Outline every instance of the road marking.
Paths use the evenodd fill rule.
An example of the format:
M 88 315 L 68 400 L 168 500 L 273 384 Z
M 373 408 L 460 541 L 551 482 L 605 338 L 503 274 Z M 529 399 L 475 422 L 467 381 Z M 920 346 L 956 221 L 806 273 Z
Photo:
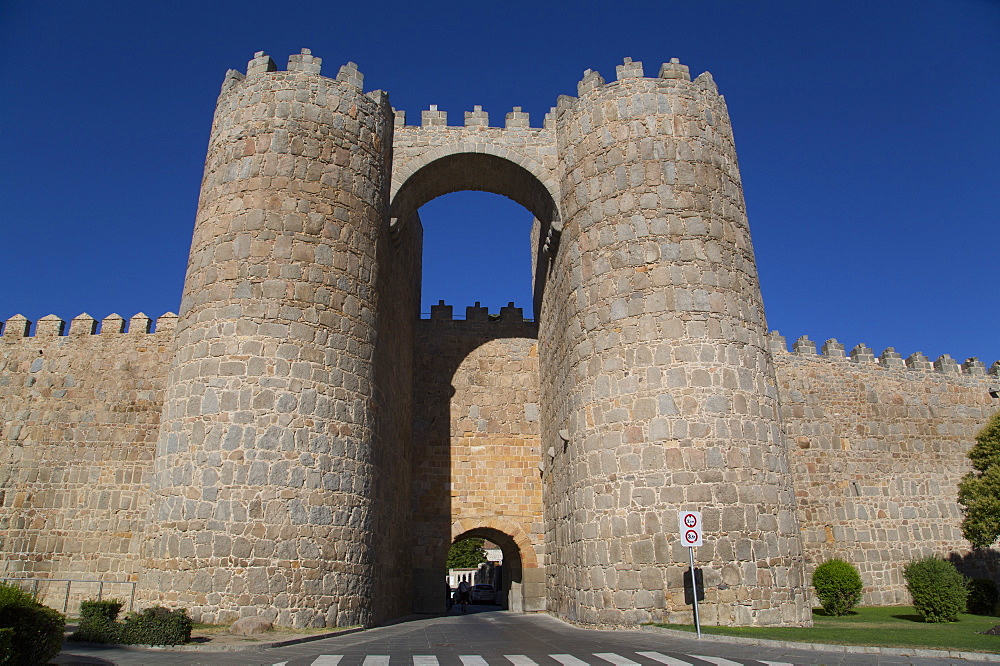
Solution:
M 689 655 L 695 658 L 715 664 L 718 666 L 741 666 L 743 665 L 739 662 L 732 661 L 724 658 L 718 657 L 695 655 Z
M 390 660 L 390 656 L 386 655 L 367 655 L 363 663 L 366 666 L 389 666 Z
M 522 655 L 503 655 L 515 666 L 538 666 L 536 662 L 526 656 Z
M 437 657 L 433 655 L 414 655 L 412 658 L 413 666 L 438 666 L 439 662 Z
M 312 662 L 312 666 L 337 666 L 343 657 L 343 655 L 320 655 Z
M 779 662 L 763 661 L 758 662 L 770 666 L 794 666 L 793 664 L 786 662 Z
M 488 666 L 488 662 L 480 655 L 460 655 L 459 657 L 462 662 L 464 666 Z
M 658 652 L 637 652 L 637 654 L 647 658 L 669 666 L 691 666 L 690 662 L 685 661 L 664 655 Z
M 598 657 L 618 666 L 639 666 L 638 663 L 627 658 L 614 653 L 594 653 L 594 656 Z
M 287 661 L 283 662 L 279 662 L 275 664 L 271 665 L 274 666 L 285 666 L 287 665 Z
M 548 655 L 565 666 L 591 666 L 586 662 L 581 660 L 568 654 L 553 654 Z

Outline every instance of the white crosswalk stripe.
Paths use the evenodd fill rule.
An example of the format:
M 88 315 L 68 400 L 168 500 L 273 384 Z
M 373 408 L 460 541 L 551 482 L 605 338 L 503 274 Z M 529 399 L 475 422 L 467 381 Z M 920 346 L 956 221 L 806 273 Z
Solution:
M 412 658 L 413 666 L 438 666 L 439 662 L 437 657 L 433 655 L 414 655 Z
M 639 666 L 639 664 L 632 660 L 614 653 L 594 653 L 594 656 L 609 662 L 617 666 Z
M 733 661 L 724 658 L 718 657 L 695 655 L 689 655 L 695 658 L 715 664 L 718 666 L 743 666 L 738 662 Z
M 588 663 L 568 654 L 551 654 L 550 657 L 561 663 L 565 666 L 590 666 Z
M 526 656 L 522 655 L 504 655 L 506 659 L 507 659 L 511 662 L 513 666 L 538 666 L 536 662 L 530 658 Z
M 641 656 L 669 666 L 691 666 L 691 662 L 689 662 L 662 654 L 658 652 L 636 652 Z
M 768 666 L 794 666 L 794 664 L 787 662 L 779 662 L 763 661 L 758 662 L 764 664 Z
M 692 662 L 653 651 L 642 651 L 635 654 L 645 658 L 667 666 L 692 666 Z M 593 653 L 593 657 L 616 666 L 641 666 L 638 662 L 616 653 Z M 573 655 L 560 653 L 547 656 L 565 666 L 590 666 L 597 661 L 586 661 Z M 700 655 L 683 655 L 702 661 L 721 666 L 741 666 L 742 663 L 719 657 Z M 319 655 L 312 662 L 312 666 L 338 666 L 345 655 Z M 390 666 L 390 655 L 366 655 L 361 666 Z M 440 666 L 437 655 L 412 655 L 413 666 Z M 490 666 L 486 659 L 480 655 L 458 655 L 463 666 Z M 503 655 L 514 666 L 538 666 L 538 662 L 526 655 Z M 794 666 L 785 662 L 760 661 L 768 666 Z M 271 666 L 287 666 L 287 662 L 279 662 Z
M 481 656 L 477 655 L 460 655 L 459 657 L 462 662 L 464 666 L 489 666 L 487 661 Z

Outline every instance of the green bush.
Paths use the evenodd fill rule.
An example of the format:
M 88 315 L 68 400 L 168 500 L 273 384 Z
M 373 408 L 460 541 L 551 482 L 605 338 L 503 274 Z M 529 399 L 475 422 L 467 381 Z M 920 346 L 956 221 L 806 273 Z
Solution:
M 977 578 L 970 578 L 968 582 L 969 593 L 967 603 L 967 608 L 969 613 L 980 615 L 994 615 L 997 609 L 997 605 L 1000 600 L 996 584 L 991 579 Z
M 189 642 L 193 623 L 184 609 L 177 609 L 173 610 L 159 606 L 155 606 L 136 613 L 130 613 L 118 628 L 118 641 L 127 644 L 171 645 Z
M 926 622 L 948 622 L 957 620 L 958 614 L 965 611 L 969 590 L 965 579 L 951 563 L 935 557 L 927 557 L 913 560 L 904 567 L 903 574 L 915 608 Z
M 119 613 L 124 605 L 124 600 L 110 599 L 108 600 L 86 600 L 81 602 L 80 607 L 80 614 L 81 620 L 98 619 L 105 619 L 111 621 L 116 620 Z
M 13 628 L 2 628 L 0 631 L 0 665 L 4 665 L 13 663 Z
M 65 617 L 60 613 L 37 602 L 34 596 L 13 585 L 0 584 L 0 630 L 10 629 L 9 635 L 0 644 L 6 642 L 3 664 L 22 665 L 45 664 L 61 650 L 63 635 L 65 628 Z
M 84 600 L 80 606 L 80 621 L 77 631 L 70 636 L 70 640 L 97 643 L 118 643 L 120 624 L 115 621 L 124 603 L 123 601 L 115 599 L 109 600 Z
M 851 563 L 838 559 L 831 559 L 817 566 L 813 574 L 812 583 L 816 593 L 825 612 L 830 615 L 838 616 L 847 615 L 860 600 L 863 588 L 863 584 L 858 571 Z

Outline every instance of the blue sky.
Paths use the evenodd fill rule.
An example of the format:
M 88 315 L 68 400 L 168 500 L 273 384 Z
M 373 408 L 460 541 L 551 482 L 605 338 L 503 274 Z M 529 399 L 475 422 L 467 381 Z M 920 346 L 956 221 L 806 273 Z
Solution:
M 323 59 L 326 76 L 353 59 L 365 75 L 366 89 L 386 89 L 393 105 L 414 119 L 432 103 L 449 112 L 452 125 L 479 103 L 497 125 L 512 106 L 523 106 L 537 126 L 559 94 L 574 94 L 584 68 L 598 69 L 609 81 L 624 56 L 643 61 L 647 75 L 655 75 L 660 63 L 676 56 L 696 74 L 711 70 L 730 107 L 769 324 L 791 340 L 805 333 L 818 342 L 831 338 L 909 353 L 1000 360 L 1000 230 L 997 200 L 1000 190 L 1000 3 L 995 0 L 738 2 L 383 2 L 64 2 L 9 0 L 0 6 L 2 148 L 0 152 L 0 268 L 4 273 L 0 318 L 122 314 L 177 310 L 214 102 L 226 68 L 242 69 L 256 50 L 269 52 L 281 67 L 304 46 Z M 460 309 L 478 299 L 495 311 L 512 299 L 530 312 L 529 213 L 504 198 L 484 193 L 455 193 L 424 205 L 425 243 L 424 311 L 440 298 Z

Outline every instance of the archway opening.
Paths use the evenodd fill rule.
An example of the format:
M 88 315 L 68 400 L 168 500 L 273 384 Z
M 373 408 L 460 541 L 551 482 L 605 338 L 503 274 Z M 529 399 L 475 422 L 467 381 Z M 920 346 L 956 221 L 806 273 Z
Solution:
M 479 527 L 468 531 L 455 537 L 449 555 L 461 544 L 476 543 L 482 544 L 483 562 L 476 565 L 474 569 L 455 569 L 456 580 L 464 576 L 475 586 L 490 586 L 495 595 L 494 605 L 506 610 L 522 611 L 526 608 L 524 600 L 524 570 L 520 547 L 513 537 L 493 528 Z M 477 597 L 477 590 L 472 591 L 472 603 L 483 602 L 483 596 Z M 449 567 L 449 581 L 453 570 Z M 492 546 L 489 550 L 485 549 L 486 544 Z M 485 589 L 484 594 L 490 591 Z
M 529 239 L 532 303 L 527 309 L 536 316 L 539 311 L 551 254 L 555 252 L 560 224 L 551 182 L 547 184 L 526 167 L 509 159 L 486 153 L 470 152 L 455 152 L 424 162 L 417 160 L 412 164 L 403 164 L 395 175 L 390 207 L 390 229 L 398 237 L 409 220 L 435 211 L 435 206 L 426 209 L 426 204 L 446 194 L 459 193 L 489 193 L 505 197 L 526 209 L 531 222 Z M 469 239 L 448 257 L 452 262 L 456 257 L 473 256 L 481 249 L 469 237 L 477 222 L 474 215 L 458 213 L 447 233 L 451 239 Z M 469 194 L 450 198 L 452 203 L 468 200 Z M 490 201 L 489 207 L 503 205 L 488 197 L 477 201 Z M 442 299 L 429 294 L 430 303 Z M 430 245 L 425 237 L 424 247 Z M 463 304 L 453 303 L 461 308 Z
M 533 305 L 531 236 L 533 217 L 526 209 L 508 198 L 495 194 L 477 191 L 460 191 L 441 196 L 421 206 L 419 214 L 423 229 L 423 247 L 421 305 L 422 316 L 428 316 L 431 306 L 441 301 L 454 306 L 454 318 L 464 318 L 466 307 L 478 302 L 494 313 L 510 302 L 524 309 L 526 317 L 531 318 Z

